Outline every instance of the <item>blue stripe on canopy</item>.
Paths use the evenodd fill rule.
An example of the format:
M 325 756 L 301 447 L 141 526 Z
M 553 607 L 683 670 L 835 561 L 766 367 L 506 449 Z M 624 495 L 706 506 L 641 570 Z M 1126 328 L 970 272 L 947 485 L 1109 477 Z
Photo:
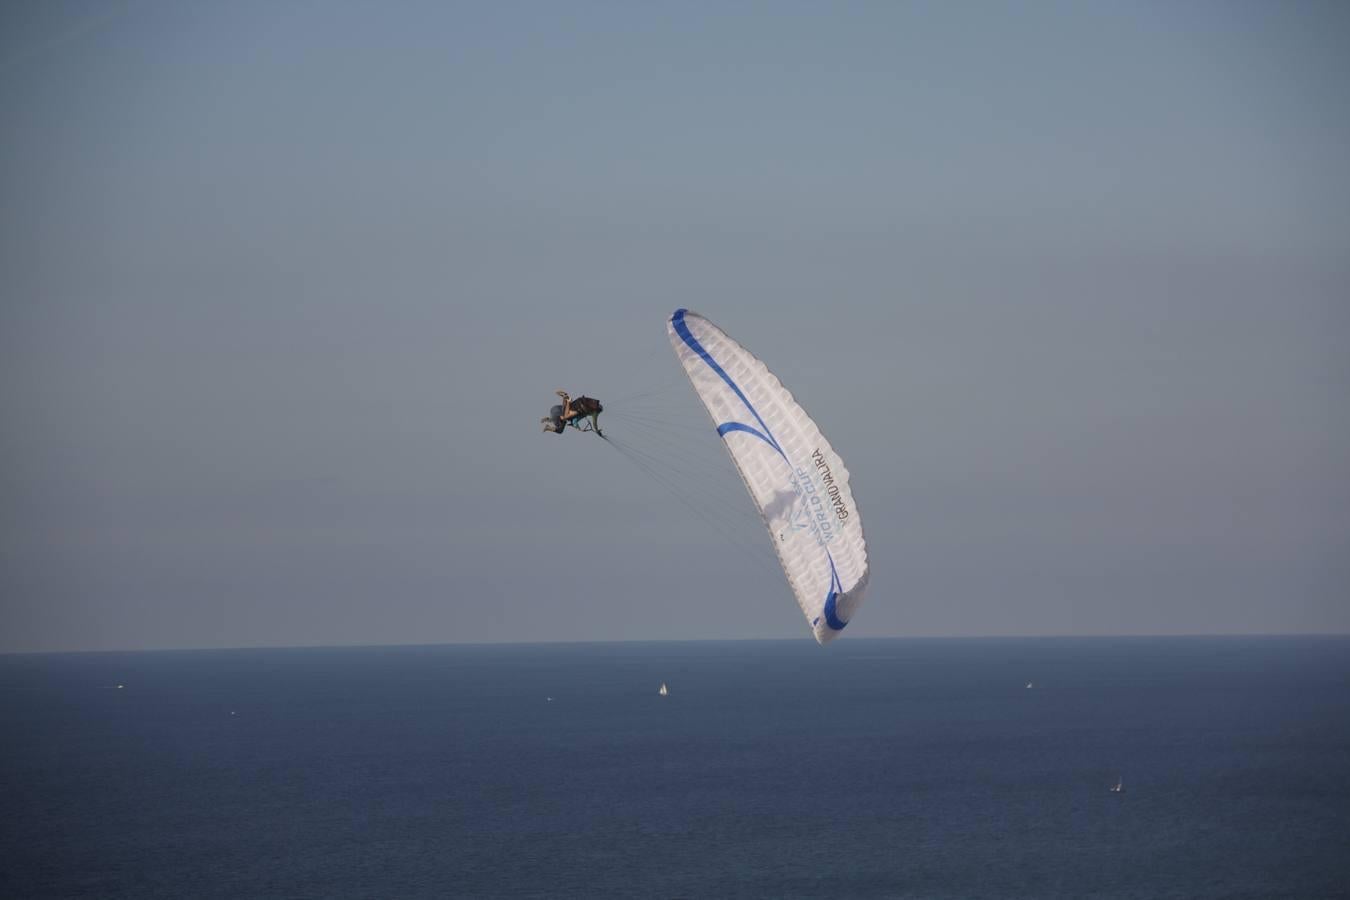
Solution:
M 767 443 L 776 450 L 782 452 L 769 437 L 751 426 L 738 422 L 727 422 L 717 426 L 717 432 L 720 436 L 724 436 L 729 433 L 739 431 L 745 432 L 755 436 Z
M 765 422 L 737 384 L 698 341 L 691 332 L 685 320 L 686 309 L 682 308 L 675 311 L 671 318 L 672 326 L 681 339 L 719 375 L 752 414 L 763 430 L 759 436 L 763 438 L 786 460 L 786 456 Z M 741 426 L 747 430 L 752 430 L 745 426 Z
M 840 631 L 849 623 L 838 618 L 836 606 L 838 591 L 842 586 L 839 580 L 831 554 L 826 549 L 826 553 L 831 569 L 831 588 L 824 605 L 824 613 L 827 624 L 832 630 Z

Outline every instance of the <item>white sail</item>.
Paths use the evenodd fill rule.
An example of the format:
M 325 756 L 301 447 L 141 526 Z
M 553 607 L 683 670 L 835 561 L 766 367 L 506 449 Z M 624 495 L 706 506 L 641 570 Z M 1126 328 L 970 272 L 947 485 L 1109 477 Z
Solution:
M 869 565 L 860 517 L 851 491 L 847 469 L 814 422 L 763 363 L 703 316 L 680 308 L 668 320 L 668 334 L 677 355 L 722 438 L 768 530 L 790 586 L 818 642 L 823 644 L 837 636 L 852 618 L 863 600 L 869 577 Z

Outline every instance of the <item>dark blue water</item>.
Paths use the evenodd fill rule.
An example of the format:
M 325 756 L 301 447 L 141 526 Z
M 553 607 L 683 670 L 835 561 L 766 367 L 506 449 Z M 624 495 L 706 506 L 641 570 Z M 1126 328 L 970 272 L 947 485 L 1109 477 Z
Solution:
M 944 897 L 1350 897 L 1350 638 L 1224 638 L 869 641 L 845 638 L 824 649 L 809 641 L 261 650 L 0 657 L 0 895 L 7 897 Z

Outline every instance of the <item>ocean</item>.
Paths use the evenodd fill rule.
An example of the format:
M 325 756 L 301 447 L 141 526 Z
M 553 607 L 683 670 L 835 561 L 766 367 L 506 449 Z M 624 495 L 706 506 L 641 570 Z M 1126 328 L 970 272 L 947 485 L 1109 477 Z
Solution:
M 1187 898 L 1350 897 L 1350 637 L 1226 637 L 871 640 L 845 637 L 822 649 L 810 641 L 492 645 L 15 655 L 0 657 L 0 895 L 7 898 L 826 897 L 863 898 Z

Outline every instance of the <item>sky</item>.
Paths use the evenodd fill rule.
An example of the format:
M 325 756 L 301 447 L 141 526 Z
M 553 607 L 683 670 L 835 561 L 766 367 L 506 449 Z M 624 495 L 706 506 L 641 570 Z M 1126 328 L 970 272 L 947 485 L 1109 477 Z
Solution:
M 602 398 L 620 435 L 628 406 L 685 430 L 647 447 L 685 462 L 690 487 L 741 490 L 667 343 L 664 320 L 677 307 L 697 309 L 762 357 L 816 419 L 848 464 L 873 563 L 870 595 L 843 637 L 1350 632 L 1350 10 L 1338 2 L 723 3 L 17 2 L 0 12 L 0 652 L 349 644 L 812 637 L 753 520 L 731 536 L 592 435 L 544 435 L 537 424 L 561 388 Z

